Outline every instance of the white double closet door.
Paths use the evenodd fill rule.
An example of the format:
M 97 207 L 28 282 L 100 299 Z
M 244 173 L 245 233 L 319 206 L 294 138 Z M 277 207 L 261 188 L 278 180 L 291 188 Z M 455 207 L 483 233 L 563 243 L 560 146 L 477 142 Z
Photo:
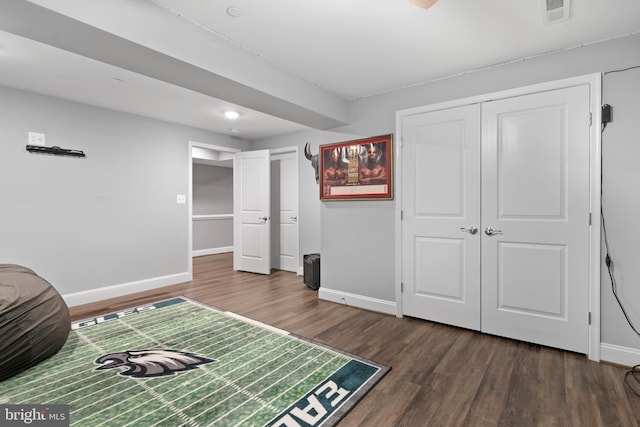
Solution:
M 579 86 L 407 116 L 401 119 L 403 147 L 402 156 L 402 310 L 403 314 L 587 354 L 589 342 L 589 211 L 590 207 L 589 166 L 590 144 L 589 85 Z

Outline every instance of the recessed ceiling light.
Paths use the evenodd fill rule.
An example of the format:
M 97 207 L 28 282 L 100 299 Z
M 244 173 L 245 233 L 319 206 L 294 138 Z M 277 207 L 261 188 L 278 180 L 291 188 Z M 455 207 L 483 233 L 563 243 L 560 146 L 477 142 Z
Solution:
M 243 9 L 240 8 L 235 6 L 231 6 L 226 9 L 226 13 L 231 17 L 237 18 L 243 15 Z
M 229 129 L 230 132 L 234 134 L 238 134 L 241 132 L 237 129 L 233 128 L 234 129 Z
M 111 77 L 110 80 L 117 83 L 122 83 L 123 81 L 122 79 L 115 77 Z
M 410 0 L 411 2 L 420 7 L 424 9 L 427 9 L 434 5 L 437 1 L 438 0 Z
M 235 111 L 226 111 L 224 114 L 227 119 L 234 120 L 238 118 L 239 117 L 239 113 Z

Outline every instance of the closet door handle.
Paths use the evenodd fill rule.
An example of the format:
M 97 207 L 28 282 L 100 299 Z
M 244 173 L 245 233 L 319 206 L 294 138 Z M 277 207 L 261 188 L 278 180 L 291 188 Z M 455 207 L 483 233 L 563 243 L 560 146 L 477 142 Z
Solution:
M 490 228 L 492 227 L 487 227 L 484 231 L 487 236 L 492 236 L 498 234 L 502 234 L 502 230 L 496 229 Z
M 470 234 L 474 235 L 478 232 L 478 228 L 474 226 L 473 226 L 469 228 L 467 228 L 461 227 L 460 230 L 466 232 L 470 233 Z

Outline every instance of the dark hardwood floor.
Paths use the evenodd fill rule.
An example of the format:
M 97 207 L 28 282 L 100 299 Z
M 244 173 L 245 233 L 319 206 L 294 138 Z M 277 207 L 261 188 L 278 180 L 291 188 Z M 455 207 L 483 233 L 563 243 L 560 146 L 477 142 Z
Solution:
M 233 271 L 231 253 L 194 258 L 194 281 L 128 296 L 71 308 L 72 319 L 77 320 L 166 298 L 180 295 L 223 309 L 237 313 L 390 366 L 391 370 L 341 422 L 342 426 L 640 426 L 640 399 L 628 391 L 623 384 L 624 367 L 589 361 L 586 356 L 497 337 L 412 318 L 401 318 L 319 300 L 316 292 L 304 286 L 301 277 L 289 272 L 277 271 L 268 276 Z

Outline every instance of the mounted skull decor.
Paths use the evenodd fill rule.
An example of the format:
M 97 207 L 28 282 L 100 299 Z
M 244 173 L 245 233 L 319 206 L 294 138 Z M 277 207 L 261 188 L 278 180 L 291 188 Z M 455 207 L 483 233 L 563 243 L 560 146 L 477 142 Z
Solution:
M 304 150 L 305 156 L 306 158 L 311 161 L 311 164 L 315 171 L 315 177 L 316 183 L 319 183 L 319 171 L 318 154 L 314 155 L 311 155 L 308 141 L 305 146 L 305 152 Z

